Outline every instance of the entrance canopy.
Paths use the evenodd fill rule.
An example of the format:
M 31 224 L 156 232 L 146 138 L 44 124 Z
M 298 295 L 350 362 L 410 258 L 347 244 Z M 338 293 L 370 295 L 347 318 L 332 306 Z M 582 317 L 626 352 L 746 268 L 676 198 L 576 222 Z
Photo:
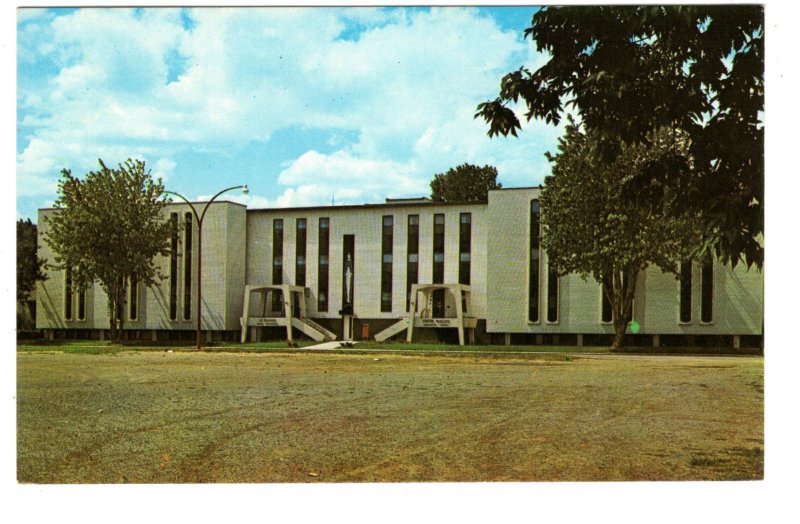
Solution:
M 474 330 L 477 324 L 477 319 L 469 315 L 471 309 L 470 304 L 470 286 L 462 284 L 414 284 L 411 289 L 410 304 L 408 316 L 400 320 L 374 336 L 377 341 L 383 341 L 407 329 L 407 342 L 412 342 L 414 327 L 419 327 L 439 329 L 444 328 L 457 328 L 460 346 L 465 344 L 465 328 L 469 337 L 470 343 L 474 342 Z
M 245 286 L 243 317 L 239 320 L 242 327 L 241 342 L 246 343 L 248 336 L 248 331 L 252 330 L 255 336 L 258 327 L 286 327 L 287 333 L 287 341 L 293 342 L 292 327 L 296 328 L 316 341 L 332 340 L 336 338 L 334 334 L 307 317 L 306 298 L 306 287 L 280 284 L 282 285 L 249 285 Z M 261 316 L 251 316 L 251 311 L 253 304 L 250 297 L 254 294 L 260 296 Z

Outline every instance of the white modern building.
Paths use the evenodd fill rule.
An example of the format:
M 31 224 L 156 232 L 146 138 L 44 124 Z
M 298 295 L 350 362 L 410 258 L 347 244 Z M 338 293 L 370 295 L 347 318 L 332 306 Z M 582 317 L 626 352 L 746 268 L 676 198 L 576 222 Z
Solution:
M 557 278 L 549 271 L 546 253 L 539 248 L 538 188 L 491 190 L 488 203 L 442 204 L 422 198 L 390 200 L 380 204 L 249 210 L 237 203 L 213 202 L 203 223 L 202 325 L 207 340 L 250 340 L 304 337 L 323 339 L 385 340 L 390 338 L 471 342 L 572 344 L 609 343 L 613 332 L 609 308 L 598 283 L 573 275 Z M 639 345 L 760 345 L 763 327 L 763 275 L 759 270 L 693 263 L 683 265 L 680 280 L 653 267 L 640 274 L 634 304 L 634 318 L 640 329 L 632 340 Z M 180 234 L 172 240 L 172 254 L 158 261 L 167 277 L 153 288 L 131 285 L 125 327 L 128 338 L 144 340 L 191 340 L 194 334 L 196 302 L 197 231 L 187 204 L 165 204 L 165 212 L 180 224 Z M 105 295 L 97 284 L 80 292 L 72 287 L 66 272 L 51 272 L 48 279 L 37 284 L 37 326 L 51 337 L 104 337 L 108 324 Z M 39 235 L 45 235 L 50 208 L 39 211 Z M 51 259 L 46 243 L 40 238 L 40 256 Z

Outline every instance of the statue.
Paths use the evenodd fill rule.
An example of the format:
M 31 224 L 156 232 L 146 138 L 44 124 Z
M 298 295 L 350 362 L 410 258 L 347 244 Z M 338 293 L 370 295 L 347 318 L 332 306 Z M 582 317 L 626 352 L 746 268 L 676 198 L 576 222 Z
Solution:
M 345 304 L 352 305 L 353 301 L 352 299 L 353 277 L 352 262 L 350 254 L 348 253 L 346 262 L 345 273 L 345 285 L 346 289 L 345 300 Z

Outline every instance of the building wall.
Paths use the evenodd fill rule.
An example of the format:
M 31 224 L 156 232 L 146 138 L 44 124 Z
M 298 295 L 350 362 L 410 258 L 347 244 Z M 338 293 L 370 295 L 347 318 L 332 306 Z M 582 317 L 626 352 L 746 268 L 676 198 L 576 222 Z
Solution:
M 203 224 L 203 328 L 213 330 L 238 330 L 244 282 L 244 265 L 246 214 L 243 206 L 226 202 L 216 202 L 208 209 Z M 184 317 L 184 274 L 186 259 L 186 247 L 183 223 L 185 213 L 190 212 L 188 204 L 171 204 L 164 207 L 165 219 L 173 212 L 179 215 L 177 291 L 177 319 L 170 320 L 170 260 L 168 256 L 158 257 L 155 262 L 164 278 L 148 288 L 139 286 L 137 319 L 131 319 L 128 303 L 125 312 L 125 330 L 194 330 L 196 314 L 196 286 L 198 245 L 197 224 L 193 219 L 192 247 L 191 300 L 189 316 Z M 41 313 L 37 315 L 37 329 L 109 329 L 107 296 L 98 283 L 91 284 L 87 290 L 86 321 L 64 320 L 65 271 L 48 271 L 48 280 L 37 283 L 37 307 Z M 49 225 L 45 219 L 53 214 L 54 209 L 39 210 L 39 235 L 40 256 L 52 261 L 55 257 L 43 239 Z M 201 214 L 204 204 L 200 203 L 196 207 Z
M 559 306 L 557 322 L 547 322 L 547 255 L 541 252 L 539 322 L 528 322 L 530 201 L 539 197 L 537 187 L 490 191 L 488 204 L 395 203 L 379 205 L 250 210 L 233 203 L 219 202 L 210 206 L 203 223 L 203 328 L 215 331 L 240 329 L 245 285 L 272 285 L 273 220 L 284 219 L 282 283 L 296 284 L 296 220 L 307 219 L 306 274 L 308 315 L 335 324 L 342 306 L 343 237 L 350 234 L 355 236 L 354 312 L 357 319 L 372 322 L 372 331 L 406 315 L 406 288 L 408 215 L 419 215 L 419 284 L 433 281 L 433 238 L 435 213 L 445 214 L 444 283 L 458 283 L 460 213 L 471 213 L 471 315 L 485 320 L 486 333 L 549 334 L 612 334 L 612 324 L 601 322 L 601 288 L 596 282 L 572 274 L 559 279 Z M 698 265 L 693 269 L 692 322 L 679 322 L 680 288 L 677 278 L 651 267 L 638 278 L 633 317 L 641 326 L 640 334 L 729 335 L 762 334 L 763 321 L 763 274 L 740 266 L 733 270 L 718 264 L 714 267 L 713 320 L 709 323 L 700 322 L 701 270 Z M 191 331 L 195 328 L 197 232 L 195 223 L 192 244 L 191 313 L 183 318 L 185 247 L 183 227 L 178 238 L 177 320 L 169 319 L 170 280 L 166 278 L 148 289 L 140 288 L 138 320 L 126 320 L 126 330 Z M 97 283 L 87 290 L 86 320 L 64 320 L 64 271 L 48 271 L 48 280 L 37 283 L 37 329 L 108 329 L 107 297 Z M 392 311 L 381 312 L 382 218 L 393 216 Z M 317 309 L 319 219 L 325 217 L 330 220 L 329 297 L 327 311 Z M 40 256 L 52 261 L 53 256 L 43 238 L 48 228 L 46 219 L 54 210 L 39 210 Z M 189 207 L 185 203 L 165 206 L 165 217 L 176 211 L 182 220 Z M 164 275 L 169 275 L 169 257 L 161 257 L 156 261 Z M 253 311 L 259 311 L 260 304 L 253 302 Z
M 433 276 L 433 229 L 434 213 L 445 214 L 445 283 L 457 283 L 459 266 L 459 222 L 461 213 L 471 213 L 472 230 L 471 263 L 471 279 L 473 314 L 483 318 L 485 314 L 486 292 L 486 243 L 485 204 L 448 205 L 420 204 L 414 205 L 358 206 L 294 209 L 277 209 L 250 211 L 247 217 L 247 285 L 272 285 L 273 220 L 284 220 L 283 257 L 283 283 L 295 285 L 296 220 L 304 217 L 307 221 L 306 274 L 307 300 L 309 315 L 316 318 L 337 319 L 342 305 L 343 237 L 352 234 L 355 238 L 354 283 L 354 311 L 357 318 L 396 319 L 406 314 L 406 296 L 408 215 L 419 215 L 419 283 L 431 283 Z M 384 216 L 393 216 L 392 308 L 389 312 L 381 312 L 382 220 Z M 319 218 L 330 218 L 329 267 L 329 303 L 327 311 L 318 311 L 318 262 Z M 260 306 L 254 302 L 254 311 Z
M 613 324 L 601 322 L 601 286 L 592 278 L 585 280 L 574 274 L 559 278 L 559 309 L 558 322 L 552 323 L 546 320 L 547 294 L 547 255 L 543 251 L 540 272 L 539 322 L 528 322 L 528 285 L 529 275 L 530 201 L 538 198 L 539 190 L 535 188 L 490 191 L 487 222 L 489 226 L 488 247 L 489 253 L 487 331 L 491 333 L 613 333 Z M 754 269 L 748 270 L 740 266 L 733 270 L 716 262 L 713 273 L 713 319 L 711 323 L 700 323 L 701 273 L 699 265 L 695 264 L 692 281 L 692 323 L 679 323 L 679 281 L 671 274 L 667 274 L 655 267 L 648 268 L 638 279 L 634 303 L 634 318 L 641 326 L 640 334 L 684 334 L 688 335 L 717 334 L 761 334 L 763 311 L 763 274 Z

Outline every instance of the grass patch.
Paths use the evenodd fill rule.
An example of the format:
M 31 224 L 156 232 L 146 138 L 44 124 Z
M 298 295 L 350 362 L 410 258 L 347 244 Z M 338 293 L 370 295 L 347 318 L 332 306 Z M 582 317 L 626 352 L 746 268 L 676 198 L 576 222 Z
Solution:
M 567 346 L 545 345 L 482 345 L 478 344 L 461 346 L 457 344 L 389 342 L 380 343 L 373 341 L 366 341 L 355 344 L 355 349 L 379 349 L 420 352 L 496 353 L 501 354 L 532 353 L 568 353 L 572 354 L 589 353 L 610 353 L 610 349 L 605 346 Z
M 167 341 L 137 345 L 135 341 L 127 341 L 122 344 L 110 341 L 82 340 L 84 341 L 50 341 L 35 344 L 25 343 L 17 345 L 17 352 L 84 354 L 98 355 L 115 354 L 128 351 L 143 352 L 163 352 L 167 351 L 180 352 L 197 352 L 195 345 L 183 342 L 176 344 L 171 344 Z M 303 348 L 311 345 L 315 342 L 308 341 L 296 342 L 294 348 L 289 347 L 286 341 L 272 341 L 243 344 L 237 343 L 215 343 L 203 346 L 201 352 L 240 353 L 255 353 Z
M 534 359 L 512 355 L 468 358 L 442 355 L 417 356 L 406 354 L 246 353 L 123 351 L 113 355 L 25 352 L 17 353 L 17 477 L 20 482 L 67 483 L 521 481 L 649 480 L 723 480 L 763 478 L 763 394 L 751 385 L 763 383 L 763 359 L 747 357 L 612 358 Z

